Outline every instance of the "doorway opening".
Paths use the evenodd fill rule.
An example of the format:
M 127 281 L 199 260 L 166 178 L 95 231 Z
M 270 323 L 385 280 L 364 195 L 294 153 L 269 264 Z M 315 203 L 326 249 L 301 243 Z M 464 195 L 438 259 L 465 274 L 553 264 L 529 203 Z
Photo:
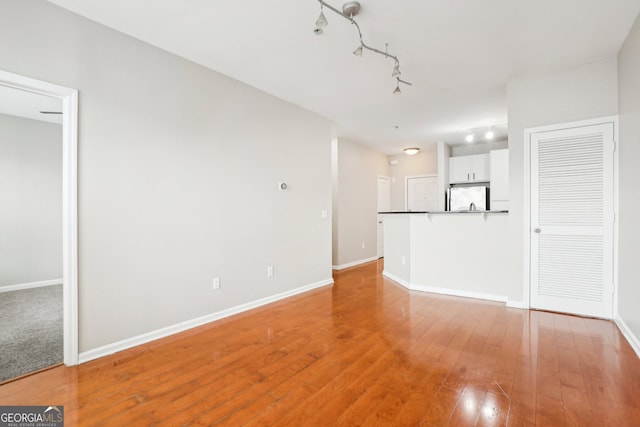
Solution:
M 57 99 L 61 103 L 62 147 L 62 177 L 61 181 L 62 191 L 62 284 L 63 328 L 63 362 L 67 365 L 74 365 L 78 363 L 78 293 L 77 218 L 77 134 L 78 112 L 78 94 L 77 90 L 12 73 L 0 70 L 0 87 L 5 88 L 12 88 L 32 94 L 41 95 Z

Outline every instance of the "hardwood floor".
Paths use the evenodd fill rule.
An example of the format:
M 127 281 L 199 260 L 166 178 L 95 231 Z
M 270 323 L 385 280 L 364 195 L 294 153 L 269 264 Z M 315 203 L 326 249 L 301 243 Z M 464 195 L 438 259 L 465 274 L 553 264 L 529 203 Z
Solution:
M 0 386 L 0 405 L 65 405 L 66 426 L 228 425 L 265 426 L 387 425 L 400 426 L 492 426 L 496 425 L 585 426 L 640 426 L 640 361 L 612 322 L 549 313 L 505 308 L 504 304 L 407 291 L 381 276 L 382 263 L 373 263 L 335 273 L 336 284 L 76 367 L 59 367 Z

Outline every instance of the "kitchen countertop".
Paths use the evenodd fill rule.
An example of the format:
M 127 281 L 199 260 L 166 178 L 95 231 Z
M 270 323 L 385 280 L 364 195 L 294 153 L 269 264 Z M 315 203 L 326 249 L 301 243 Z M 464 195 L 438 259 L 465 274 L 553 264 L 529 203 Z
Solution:
M 378 214 L 485 214 L 504 213 L 508 213 L 508 210 L 475 210 L 473 211 L 467 210 L 463 211 L 398 211 L 378 212 Z

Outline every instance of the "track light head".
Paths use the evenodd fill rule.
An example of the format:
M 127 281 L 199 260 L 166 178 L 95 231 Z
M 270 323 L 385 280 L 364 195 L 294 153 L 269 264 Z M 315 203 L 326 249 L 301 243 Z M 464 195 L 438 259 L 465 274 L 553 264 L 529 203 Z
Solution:
M 398 95 L 402 93 L 399 86 L 399 83 L 397 83 L 397 85 L 395 89 L 394 88 L 393 93 L 394 95 Z
M 401 75 L 401 73 L 399 69 L 399 64 L 396 62 L 393 69 L 392 74 L 393 77 L 397 77 L 397 76 Z
M 327 26 L 328 24 L 328 22 L 323 12 L 323 7 L 321 4 L 321 10 L 320 14 L 315 23 L 316 27 L 321 29 Z
M 359 57 L 363 56 L 363 47 L 361 44 L 358 48 L 353 51 L 353 53 L 355 56 L 359 56 Z
M 485 134 L 485 139 L 489 140 L 493 140 L 495 136 L 494 132 L 493 131 L 491 127 Z

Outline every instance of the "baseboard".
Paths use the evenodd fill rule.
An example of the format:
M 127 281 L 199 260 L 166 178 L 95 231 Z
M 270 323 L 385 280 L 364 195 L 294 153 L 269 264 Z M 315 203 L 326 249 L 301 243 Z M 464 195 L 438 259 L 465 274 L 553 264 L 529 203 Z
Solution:
M 79 354 L 79 363 L 83 363 L 116 353 L 143 344 L 178 333 L 221 319 L 253 309 L 274 302 L 321 287 L 333 284 L 333 279 L 327 279 L 285 292 L 227 309 L 191 320 L 183 322 L 134 337 L 103 346 Z
M 634 334 L 628 326 L 620 317 L 616 316 L 614 321 L 618 328 L 632 348 L 638 357 L 640 359 L 640 340 Z
M 369 258 L 360 260 L 345 264 L 339 265 L 338 266 L 334 265 L 332 267 L 333 270 L 340 270 L 356 266 L 377 260 L 380 258 L 376 256 Z
M 385 270 L 383 270 L 382 275 L 397 283 L 402 286 L 408 289 L 411 289 L 411 284 L 408 282 L 390 273 Z
M 529 309 L 529 308 L 524 302 L 520 301 L 511 300 L 507 300 L 506 302 L 506 306 L 511 308 L 524 309 Z
M 383 271 L 383 276 L 387 277 L 408 289 L 422 292 L 426 292 L 452 296 L 462 297 L 500 302 L 507 303 L 507 298 L 503 296 L 499 295 L 474 292 L 438 287 L 423 285 L 412 284 L 390 273 Z
M 454 289 L 431 286 L 421 285 L 412 284 L 410 289 L 419 291 L 459 297 L 470 298 L 506 303 L 507 299 L 505 296 L 470 291 L 466 291 Z
M 12 285 L 0 287 L 0 292 L 5 292 L 21 290 L 35 288 L 50 286 L 55 285 L 59 285 L 63 284 L 63 278 L 57 279 L 27 283 L 15 285 Z

